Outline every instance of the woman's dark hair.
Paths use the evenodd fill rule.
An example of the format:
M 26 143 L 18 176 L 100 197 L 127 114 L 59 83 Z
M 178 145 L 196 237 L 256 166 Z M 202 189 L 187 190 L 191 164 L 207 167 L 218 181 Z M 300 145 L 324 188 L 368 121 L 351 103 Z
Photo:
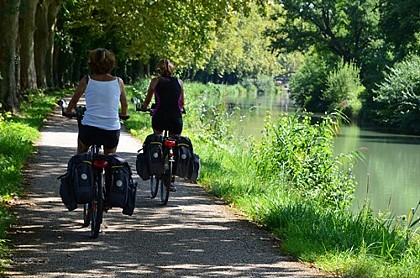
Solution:
M 92 70 L 94 74 L 105 74 L 110 73 L 115 66 L 115 54 L 110 51 L 106 49 L 102 48 L 98 48 L 91 51 L 90 51 L 88 63 L 89 66 Z
M 156 68 L 157 72 L 162 76 L 171 76 L 175 69 L 175 67 L 171 62 L 169 59 L 163 59 L 159 61 Z

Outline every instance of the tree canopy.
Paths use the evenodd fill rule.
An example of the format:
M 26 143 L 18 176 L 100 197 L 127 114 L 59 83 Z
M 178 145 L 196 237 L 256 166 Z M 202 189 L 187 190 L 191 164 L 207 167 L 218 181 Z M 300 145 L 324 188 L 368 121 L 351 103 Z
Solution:
M 360 73 L 360 79 L 365 90 L 361 93 L 364 112 L 378 109 L 376 85 L 383 81 L 386 69 L 412 55 L 419 55 L 420 24 L 417 1 L 409 0 L 269 0 L 129 0 L 17 0 L 13 1 L 0 1 L 0 30 L 4 38 L 0 43 L 0 102 L 3 110 L 16 110 L 29 90 L 71 86 L 87 73 L 86 61 L 89 50 L 102 46 L 113 51 L 117 57 L 116 73 L 128 82 L 152 74 L 152 69 L 157 60 L 164 57 L 173 60 L 183 78 L 207 81 L 234 82 L 248 78 L 253 79 L 296 71 L 301 61 L 306 61 L 295 76 L 293 86 L 300 95 L 296 96 L 303 104 L 318 110 L 330 106 L 325 100 L 335 103 L 349 102 L 348 97 L 358 98 L 360 94 L 349 91 L 360 87 L 357 81 L 344 92 L 335 88 L 343 82 L 342 78 L 352 80 L 356 73 Z M 339 66 L 338 61 L 346 63 Z

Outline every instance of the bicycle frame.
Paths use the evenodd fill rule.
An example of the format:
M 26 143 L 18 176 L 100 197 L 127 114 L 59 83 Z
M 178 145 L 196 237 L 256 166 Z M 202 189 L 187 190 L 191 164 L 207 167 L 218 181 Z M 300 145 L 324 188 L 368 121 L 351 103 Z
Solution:
M 84 205 L 84 225 L 88 227 L 91 223 L 91 227 L 90 238 L 97 238 L 99 234 L 100 228 L 103 218 L 104 205 L 105 201 L 106 180 L 104 176 L 106 167 L 108 166 L 108 162 L 105 155 L 99 154 L 100 146 L 93 144 L 90 149 L 93 161 L 92 160 L 92 165 L 94 172 L 94 199 L 89 203 Z
M 168 136 L 168 131 L 164 131 L 164 137 L 162 146 L 163 150 L 164 168 L 164 172 L 161 176 L 157 177 L 157 176 L 151 178 L 150 184 L 151 188 L 151 198 L 155 198 L 158 192 L 159 184 L 160 186 L 160 197 L 161 205 L 166 205 L 168 201 L 169 197 L 170 187 L 175 178 L 173 170 L 173 166 L 175 162 L 173 149 L 176 145 L 176 141 L 172 138 Z

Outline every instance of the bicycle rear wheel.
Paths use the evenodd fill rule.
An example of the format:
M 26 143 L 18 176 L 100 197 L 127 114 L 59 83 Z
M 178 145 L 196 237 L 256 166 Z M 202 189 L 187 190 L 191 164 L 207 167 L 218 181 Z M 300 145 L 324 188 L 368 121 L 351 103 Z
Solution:
M 155 176 L 151 176 L 150 183 L 150 189 L 151 195 L 151 199 L 153 199 L 157 196 L 159 184 L 159 179 Z
M 104 177 L 102 171 L 101 171 L 97 173 L 95 188 L 95 195 L 94 199 L 90 204 L 89 208 L 91 216 L 91 227 L 90 238 L 94 239 L 98 237 L 103 216 L 103 208 L 104 202 L 103 197 L 103 189 Z
M 90 225 L 91 217 L 91 212 L 89 208 L 91 206 L 88 204 L 84 204 L 83 207 L 84 211 L 83 212 L 83 227 L 88 227 Z
M 160 195 L 161 205 L 166 205 L 168 201 L 169 197 L 170 188 L 172 177 L 172 165 L 171 161 L 168 165 L 168 169 L 167 169 L 162 177 L 160 184 Z

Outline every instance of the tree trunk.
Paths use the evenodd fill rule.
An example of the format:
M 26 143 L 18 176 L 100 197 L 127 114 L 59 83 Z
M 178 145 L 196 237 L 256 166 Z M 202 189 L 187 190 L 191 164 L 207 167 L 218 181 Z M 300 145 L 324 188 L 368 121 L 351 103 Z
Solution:
M 48 4 L 46 0 L 39 0 L 37 7 L 35 21 L 36 25 L 36 29 L 34 35 L 35 49 L 34 47 L 35 63 L 37 82 L 38 87 L 42 88 L 46 88 L 47 84 L 46 79 L 46 67 L 45 60 L 47 51 L 48 43 L 48 22 L 47 18 L 48 12 Z
M 54 62 L 54 39 L 56 30 L 57 18 L 58 13 L 61 5 L 61 0 L 48 0 L 48 12 L 47 17 L 48 23 L 47 21 L 49 31 L 48 34 L 48 46 L 45 59 L 46 60 L 45 64 L 46 68 L 46 78 L 48 87 L 53 87 L 58 85 L 54 80 L 54 76 L 53 72 L 55 71 Z
M 2 35 L 0 42 L 0 72 L 1 76 L 0 85 L 0 102 L 2 105 L 2 110 L 17 110 L 19 105 L 17 97 L 16 68 L 16 43 L 18 36 L 18 24 L 20 0 L 16 0 L 14 1 L 0 1 L 0 32 Z
M 20 84 L 21 90 L 32 89 L 37 89 L 36 76 L 34 54 L 34 43 L 35 21 L 35 16 L 38 0 L 24 0 L 21 4 L 20 8 L 19 25 L 20 51 Z

